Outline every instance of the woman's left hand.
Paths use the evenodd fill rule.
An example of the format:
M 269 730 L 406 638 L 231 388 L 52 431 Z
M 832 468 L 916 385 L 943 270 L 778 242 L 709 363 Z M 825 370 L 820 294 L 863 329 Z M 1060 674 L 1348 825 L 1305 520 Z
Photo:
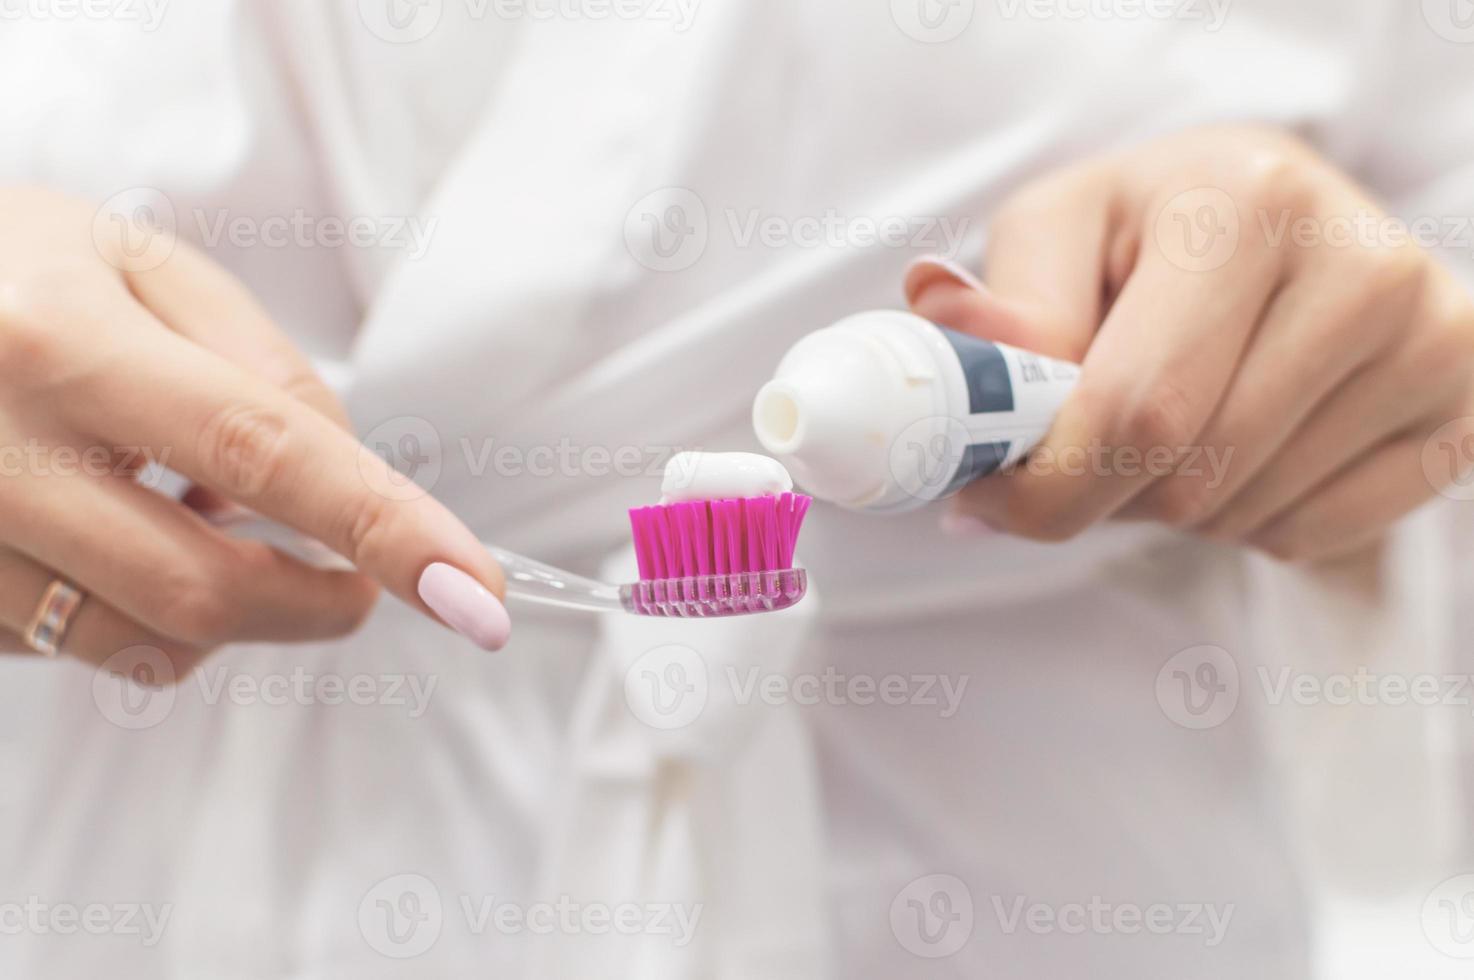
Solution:
M 1474 447 L 1474 305 L 1459 283 L 1347 177 L 1285 133 L 1238 127 L 1194 131 L 1049 175 L 1018 191 L 992 220 L 984 282 L 922 262 L 907 277 L 907 295 L 916 312 L 944 325 L 1083 364 L 1082 380 L 1047 438 L 1023 467 L 969 486 L 955 501 L 958 515 L 1041 541 L 1065 539 L 1111 516 L 1160 521 L 1217 539 L 1247 543 L 1284 559 L 1318 559 L 1347 554 L 1373 544 L 1393 523 L 1460 478 Z M 1432 235 L 1428 220 L 1410 227 Z

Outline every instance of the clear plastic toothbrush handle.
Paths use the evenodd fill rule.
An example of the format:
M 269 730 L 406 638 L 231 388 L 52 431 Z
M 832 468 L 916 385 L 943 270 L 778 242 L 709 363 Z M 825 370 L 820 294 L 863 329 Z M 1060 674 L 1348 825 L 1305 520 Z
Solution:
M 618 587 L 586 578 L 491 545 L 484 545 L 505 571 L 509 595 L 528 602 L 571 609 L 601 612 L 626 612 Z M 236 537 L 263 541 L 315 567 L 350 570 L 354 566 L 316 541 L 255 514 L 216 517 L 215 524 Z
M 626 612 L 618 587 L 584 577 L 488 544 L 487 549 L 502 568 L 506 577 L 508 596 L 532 603 L 563 608 L 603 612 Z

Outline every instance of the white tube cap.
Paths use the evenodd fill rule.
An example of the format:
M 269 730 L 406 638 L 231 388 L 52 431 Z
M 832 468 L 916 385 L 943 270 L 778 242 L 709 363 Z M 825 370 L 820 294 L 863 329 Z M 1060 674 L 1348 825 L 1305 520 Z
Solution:
M 933 360 L 904 341 L 897 345 L 894 318 L 917 319 L 903 313 L 873 313 L 857 316 L 802 338 L 783 358 L 773 379 L 759 391 L 753 406 L 753 429 L 764 448 L 786 466 L 798 484 L 816 497 L 852 507 L 872 506 L 895 492 L 896 481 L 892 471 L 892 451 L 907 426 L 934 413 L 937 372 Z

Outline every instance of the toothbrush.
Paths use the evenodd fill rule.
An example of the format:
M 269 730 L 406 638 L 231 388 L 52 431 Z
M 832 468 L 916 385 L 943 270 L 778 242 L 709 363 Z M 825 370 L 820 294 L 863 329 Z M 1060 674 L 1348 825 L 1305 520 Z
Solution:
M 797 604 L 807 592 L 806 570 L 793 567 L 794 546 L 812 498 L 785 492 L 779 495 L 666 504 L 630 510 L 640 581 L 616 585 L 587 578 L 493 545 L 484 545 L 505 572 L 508 596 L 536 604 L 593 612 L 619 612 L 652 617 L 722 617 L 783 610 Z M 229 514 L 213 522 L 233 536 L 263 541 L 305 562 L 322 567 L 352 568 L 346 560 L 317 542 L 256 514 Z

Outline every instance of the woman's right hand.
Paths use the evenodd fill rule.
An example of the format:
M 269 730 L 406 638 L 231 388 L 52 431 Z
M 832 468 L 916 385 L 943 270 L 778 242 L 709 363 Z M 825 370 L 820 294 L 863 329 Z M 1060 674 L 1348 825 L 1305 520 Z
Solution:
M 25 650 L 24 633 L 51 581 L 64 578 L 86 595 L 65 636 L 64 651 L 96 663 L 140 644 L 161 650 L 180 678 L 211 649 L 231 641 L 302 641 L 340 636 L 358 628 L 373 605 L 379 584 L 428 615 L 439 615 L 485 648 L 500 648 L 509 633 L 501 571 L 466 527 L 427 494 L 404 501 L 399 477 L 352 436 L 339 402 L 241 284 L 199 252 L 170 240 L 140 258 L 94 234 L 93 207 L 45 190 L 0 188 L 0 648 Z M 155 461 L 195 482 L 194 498 L 233 502 L 314 537 L 354 563 L 359 572 L 316 569 L 257 542 L 231 539 L 189 507 L 138 483 L 134 462 Z

